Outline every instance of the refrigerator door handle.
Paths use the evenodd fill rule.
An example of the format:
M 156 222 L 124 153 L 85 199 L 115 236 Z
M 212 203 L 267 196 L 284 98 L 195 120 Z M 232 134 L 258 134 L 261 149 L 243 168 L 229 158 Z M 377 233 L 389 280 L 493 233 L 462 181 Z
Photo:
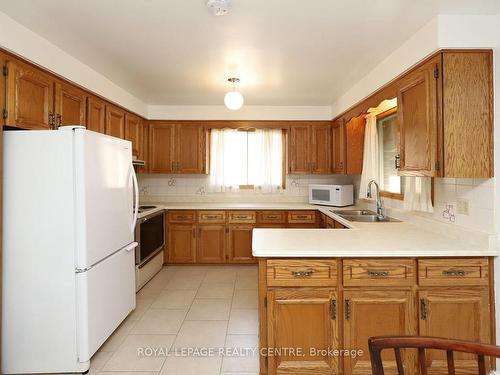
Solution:
M 135 203 L 133 220 L 131 228 L 131 232 L 134 233 L 135 231 L 138 214 L 139 202 L 139 191 L 137 177 L 134 168 L 133 164 L 131 164 L 132 173 L 133 185 L 134 189 Z
M 138 243 L 136 242 L 132 242 L 132 243 L 125 247 L 124 250 L 128 252 L 129 252 L 135 249 L 138 245 Z

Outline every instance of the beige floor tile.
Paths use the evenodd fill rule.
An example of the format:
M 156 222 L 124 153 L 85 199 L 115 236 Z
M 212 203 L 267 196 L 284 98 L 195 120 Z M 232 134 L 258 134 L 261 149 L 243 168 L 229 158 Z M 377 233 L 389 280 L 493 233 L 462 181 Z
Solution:
M 220 348 L 224 346 L 227 329 L 227 321 L 185 321 L 182 326 L 178 334 L 174 344 L 174 348 L 201 347 L 207 347 Z
M 205 275 L 193 275 L 191 276 L 177 276 L 170 280 L 166 285 L 166 289 L 171 290 L 198 290 L 199 287 Z
M 225 283 L 230 284 L 230 283 L 234 284 L 236 280 L 236 276 L 237 272 L 233 270 L 227 270 L 216 269 L 208 271 L 203 281 L 203 284 L 216 284 Z
M 258 277 L 256 276 L 237 276 L 235 287 L 236 290 L 257 290 L 258 288 Z
M 136 295 L 139 298 L 145 298 L 154 299 L 158 297 L 163 289 L 164 289 L 164 286 L 158 285 L 155 283 L 148 282 L 150 283 L 147 284 L 138 291 Z
M 232 299 L 234 291 L 234 287 L 233 283 L 224 283 L 220 284 L 218 283 L 216 284 L 202 284 L 199 289 L 197 295 L 196 293 L 196 298 L 227 299 Z
M 93 374 L 98 374 L 103 367 L 106 363 L 111 357 L 113 353 L 111 352 L 104 352 L 98 351 L 100 352 L 95 353 L 93 357 L 91 358 L 90 365 L 89 373 L 87 374 L 95 375 Z
M 105 342 L 100 348 L 99 351 L 104 352 L 111 352 L 116 351 L 125 338 L 130 332 L 133 327 L 136 323 L 136 321 L 126 320 L 121 324 Z
M 168 357 L 161 371 L 160 375 L 219 375 L 221 366 L 222 357 Z
M 258 334 L 258 309 L 232 309 L 230 314 L 230 318 L 228 328 L 228 334 Z
M 112 357 L 108 360 L 102 370 L 105 371 L 150 371 L 157 372 L 161 370 L 162 366 L 165 361 L 166 357 L 163 353 L 168 352 L 175 338 L 175 335 L 128 335 L 117 351 L 113 353 Z M 139 349 L 151 348 L 162 351 L 162 355 L 144 356 L 139 355 Z
M 232 308 L 241 309 L 239 308 L 246 309 L 253 309 L 251 308 L 258 309 L 258 290 L 236 290 L 233 297 Z
M 175 273 L 176 277 L 196 276 L 196 275 L 200 276 L 204 276 L 210 268 L 210 266 L 174 266 L 175 268 Z
M 247 277 L 249 276 L 254 277 L 258 277 L 258 267 L 255 265 L 251 265 L 253 266 L 242 266 L 242 267 L 238 269 L 237 274 L 238 277 Z
M 168 271 L 167 269 L 163 269 L 155 275 L 147 284 L 148 285 L 153 289 L 161 289 L 165 288 L 166 285 L 171 279 L 176 277 L 176 272 L 172 271 Z
M 185 317 L 187 310 L 157 309 L 149 309 L 139 321 L 134 326 L 131 331 L 132 334 L 177 334 Z
M 231 307 L 231 299 L 195 299 L 186 317 L 186 320 L 228 320 Z
M 154 309 L 188 309 L 191 305 L 194 299 L 196 294 L 196 290 L 163 290 L 158 298 L 152 303 L 151 308 Z
M 136 306 L 135 310 L 132 311 L 126 319 L 126 320 L 131 321 L 135 321 L 140 319 L 144 314 L 153 302 L 155 298 L 146 298 L 138 296 L 136 296 Z
M 156 372 L 146 372 L 142 371 L 138 372 L 130 372 L 126 371 L 128 372 L 100 372 L 99 375 L 157 375 L 160 373 Z
M 238 350 L 239 355 L 228 356 L 224 357 L 222 365 L 222 372 L 258 372 L 259 368 L 258 335 L 227 335 L 225 347 L 234 350 Z

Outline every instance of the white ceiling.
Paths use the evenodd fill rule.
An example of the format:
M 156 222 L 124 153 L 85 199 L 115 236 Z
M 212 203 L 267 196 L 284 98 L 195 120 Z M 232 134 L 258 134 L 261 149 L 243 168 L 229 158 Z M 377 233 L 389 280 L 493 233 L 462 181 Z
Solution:
M 500 0 L 232 0 L 230 14 L 214 18 L 205 6 L 205 0 L 43 0 L 0 0 L 0 10 L 107 77 L 148 104 L 171 105 L 220 105 L 224 94 L 230 87 L 226 80 L 232 75 L 241 78 L 240 90 L 245 95 L 246 105 L 329 105 L 386 56 L 437 14 L 500 14 Z

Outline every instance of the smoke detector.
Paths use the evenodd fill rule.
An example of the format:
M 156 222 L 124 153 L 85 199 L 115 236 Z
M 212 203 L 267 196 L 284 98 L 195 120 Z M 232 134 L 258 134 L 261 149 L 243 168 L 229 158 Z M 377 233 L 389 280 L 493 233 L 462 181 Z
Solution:
M 213 15 L 218 16 L 222 16 L 228 13 L 230 8 L 229 0 L 208 0 L 206 4 L 208 8 L 209 8 Z

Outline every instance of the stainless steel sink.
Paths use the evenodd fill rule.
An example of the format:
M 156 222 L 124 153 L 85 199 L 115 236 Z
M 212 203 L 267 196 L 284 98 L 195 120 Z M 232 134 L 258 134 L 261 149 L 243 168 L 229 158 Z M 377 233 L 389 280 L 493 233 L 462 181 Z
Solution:
M 372 211 L 368 210 L 331 210 L 332 213 L 342 216 L 346 215 L 347 216 L 374 215 L 376 215 L 376 213 Z
M 375 215 L 351 215 L 353 216 L 345 215 L 339 215 L 342 217 L 347 220 L 357 222 L 399 222 L 401 221 L 387 216 L 382 219 L 380 219 Z
M 370 210 L 331 210 L 332 213 L 336 214 L 349 221 L 358 222 L 399 222 L 401 221 L 387 216 L 383 219 L 379 219 L 376 213 Z

